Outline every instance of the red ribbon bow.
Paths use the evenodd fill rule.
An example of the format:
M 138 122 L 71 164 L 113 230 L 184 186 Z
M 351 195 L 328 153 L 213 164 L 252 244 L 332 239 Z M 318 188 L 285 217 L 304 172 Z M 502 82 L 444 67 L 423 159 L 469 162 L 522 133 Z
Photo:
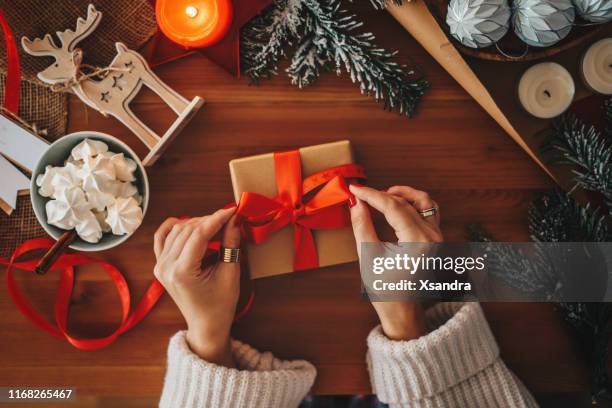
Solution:
M 243 223 L 242 227 L 244 236 L 256 244 L 262 243 L 277 231 L 288 225 L 293 225 L 294 245 L 294 270 L 317 268 L 319 264 L 317 252 L 312 230 L 317 229 L 334 229 L 350 226 L 350 216 L 347 205 L 352 198 L 345 181 L 345 177 L 354 178 L 365 178 L 363 167 L 353 164 L 334 167 L 313 175 L 302 181 L 300 154 L 298 150 L 274 153 L 276 182 L 279 194 L 273 198 L 250 192 L 242 193 L 237 212 L 242 218 Z M 304 203 L 304 196 L 312 193 L 312 197 Z

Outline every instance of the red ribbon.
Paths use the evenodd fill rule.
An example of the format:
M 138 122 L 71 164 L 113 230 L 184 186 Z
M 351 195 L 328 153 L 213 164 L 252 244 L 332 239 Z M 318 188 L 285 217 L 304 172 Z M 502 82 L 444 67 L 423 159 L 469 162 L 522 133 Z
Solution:
M 15 262 L 19 257 L 34 250 L 48 250 L 54 244 L 53 240 L 46 238 L 36 238 L 28 241 L 18 247 L 8 261 L 0 258 L 0 264 L 7 264 L 7 286 L 9 295 L 19 310 L 39 328 L 57 337 L 64 338 L 75 347 L 84 350 L 92 350 L 104 347 L 112 343 L 121 334 L 132 328 L 146 316 L 164 292 L 163 286 L 156 280 L 149 286 L 141 300 L 130 315 L 131 300 L 128 285 L 120 271 L 111 264 L 79 254 L 62 254 L 51 269 L 61 273 L 55 301 L 55 325 L 49 322 L 38 313 L 28 301 L 17 286 L 13 276 L 13 268 L 32 272 L 39 259 L 37 258 L 22 262 Z M 67 331 L 67 322 L 70 299 L 74 284 L 74 267 L 87 264 L 98 264 L 107 272 L 119 295 L 122 310 L 120 325 L 114 332 L 105 337 L 88 339 L 81 339 L 70 335 Z
M 20 67 L 18 51 L 14 37 L 2 11 L 0 9 L 0 23 L 4 36 L 7 52 L 7 74 L 5 84 L 5 89 L 4 108 L 13 113 L 14 115 L 18 113 L 19 96 L 20 86 Z
M 55 241 L 47 238 L 37 238 L 28 241 L 17 248 L 9 260 L 0 258 L 0 264 L 7 265 L 7 287 L 9 295 L 17 307 L 34 325 L 56 337 L 64 338 L 75 347 L 84 350 L 92 350 L 102 348 L 107 346 L 116 340 L 118 336 L 132 328 L 148 315 L 151 310 L 165 291 L 160 282 L 155 280 L 150 284 L 142 298 L 130 314 L 131 298 L 129 288 L 122 273 L 114 266 L 106 262 L 79 254 L 62 254 L 52 267 L 50 271 L 57 271 L 61 274 L 55 300 L 55 325 L 49 322 L 39 314 L 27 300 L 17 285 L 13 276 L 13 268 L 33 272 L 40 258 L 36 258 L 21 262 L 15 261 L 21 256 L 34 250 L 49 250 Z M 114 332 L 107 336 L 99 338 L 83 339 L 70 335 L 67 330 L 67 323 L 70 301 L 74 285 L 75 272 L 74 268 L 85 264 L 98 264 L 107 272 L 119 295 L 122 311 L 120 324 Z M 249 297 L 245 305 L 235 316 L 235 322 L 244 316 L 250 311 L 256 295 L 252 287 Z M 219 246 L 217 242 L 212 242 L 209 246 L 211 252 L 218 251 Z M 218 253 L 213 257 L 208 258 L 207 262 L 216 262 L 218 258 Z
M 274 233 L 288 225 L 293 225 L 294 245 L 294 270 L 315 269 L 319 264 L 315 243 L 312 233 L 313 229 L 336 229 L 350 226 L 350 216 L 347 205 L 352 197 L 344 178 L 365 178 L 364 168 L 356 164 L 350 164 L 334 167 L 315 174 L 302 181 L 300 154 L 298 150 L 274 153 L 275 173 L 278 195 L 273 198 L 250 192 L 243 193 L 240 199 L 237 212 L 242 218 L 242 229 L 245 237 L 256 244 L 262 243 Z M 309 199 L 304 200 L 304 195 L 313 194 Z

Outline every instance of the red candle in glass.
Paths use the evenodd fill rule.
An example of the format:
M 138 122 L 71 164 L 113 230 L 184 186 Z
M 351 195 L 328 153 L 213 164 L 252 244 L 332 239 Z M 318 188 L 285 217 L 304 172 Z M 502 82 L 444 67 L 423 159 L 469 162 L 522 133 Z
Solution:
M 156 16 L 159 27 L 164 34 L 173 41 L 188 48 L 199 48 L 213 45 L 224 37 L 231 25 L 233 14 L 233 8 L 231 0 L 156 0 Z

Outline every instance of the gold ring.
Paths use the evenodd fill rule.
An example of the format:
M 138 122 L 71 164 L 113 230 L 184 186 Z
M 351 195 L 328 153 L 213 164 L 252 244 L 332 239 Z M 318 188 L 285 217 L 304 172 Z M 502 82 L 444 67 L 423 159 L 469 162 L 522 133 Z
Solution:
M 239 263 L 240 261 L 240 257 L 241 249 L 239 248 L 231 248 L 221 247 L 220 252 L 220 257 L 222 262 L 229 263 Z

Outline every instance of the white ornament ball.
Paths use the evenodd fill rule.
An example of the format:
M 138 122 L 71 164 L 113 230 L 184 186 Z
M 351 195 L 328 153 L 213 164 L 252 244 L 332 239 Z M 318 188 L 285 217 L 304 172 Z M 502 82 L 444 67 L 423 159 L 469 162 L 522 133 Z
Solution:
M 570 0 L 514 0 L 513 5 L 513 16 L 512 20 L 515 33 L 519 38 L 530 46 L 539 47 L 546 47 L 551 46 L 558 42 L 567 36 L 571 30 L 575 17 L 574 7 Z
M 449 4 L 446 20 L 451 34 L 464 45 L 473 48 L 480 48 L 489 46 L 500 40 L 507 32 L 509 28 L 510 14 L 510 9 L 506 0 L 451 0 Z
M 577 14 L 583 19 L 590 22 L 599 23 L 605 23 L 612 20 L 612 0 L 573 0 Z

